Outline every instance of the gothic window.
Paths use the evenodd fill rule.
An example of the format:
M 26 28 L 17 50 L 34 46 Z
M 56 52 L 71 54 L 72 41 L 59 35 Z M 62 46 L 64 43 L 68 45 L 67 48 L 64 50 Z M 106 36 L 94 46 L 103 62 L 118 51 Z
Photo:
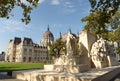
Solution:
M 29 63 L 31 61 L 31 57 L 29 57 Z
M 27 52 L 27 50 L 28 49 L 24 48 L 24 52 Z
M 15 61 L 15 57 L 13 57 L 14 62 Z
M 29 52 L 32 52 L 32 49 L 29 49 Z

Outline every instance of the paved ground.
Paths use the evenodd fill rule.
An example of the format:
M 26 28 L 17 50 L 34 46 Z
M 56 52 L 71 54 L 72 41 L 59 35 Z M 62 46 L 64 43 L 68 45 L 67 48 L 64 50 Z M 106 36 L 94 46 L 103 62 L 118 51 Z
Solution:
M 4 79 L 0 80 L 1 81 L 22 81 L 24 80 L 12 79 Z
M 0 81 L 24 81 L 22 80 L 15 79 L 10 76 L 8 76 L 6 72 L 0 72 Z
M 114 81 L 120 81 L 120 73 L 115 79 Z

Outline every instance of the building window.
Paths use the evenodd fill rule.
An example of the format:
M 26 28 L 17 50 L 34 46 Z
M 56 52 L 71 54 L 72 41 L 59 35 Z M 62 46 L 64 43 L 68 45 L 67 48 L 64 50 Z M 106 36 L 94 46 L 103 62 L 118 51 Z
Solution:
M 13 61 L 15 61 L 15 57 L 13 57 Z
M 32 49 L 29 49 L 29 52 L 32 52 Z
M 27 50 L 28 49 L 24 48 L 24 52 L 27 52 Z
M 37 53 L 37 50 L 34 50 L 35 53 Z
M 42 58 L 45 59 L 45 57 Z
M 29 57 L 29 63 L 31 61 L 31 57 Z

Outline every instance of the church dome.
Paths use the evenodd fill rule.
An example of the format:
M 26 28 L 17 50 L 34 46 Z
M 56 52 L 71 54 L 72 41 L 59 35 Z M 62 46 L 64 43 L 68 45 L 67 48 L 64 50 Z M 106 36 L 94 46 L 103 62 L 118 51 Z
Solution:
M 54 37 L 52 33 L 49 28 L 49 25 L 47 29 L 47 30 L 43 35 L 43 39 L 41 41 L 40 45 L 44 46 L 48 46 L 48 44 L 52 44 L 54 41 Z

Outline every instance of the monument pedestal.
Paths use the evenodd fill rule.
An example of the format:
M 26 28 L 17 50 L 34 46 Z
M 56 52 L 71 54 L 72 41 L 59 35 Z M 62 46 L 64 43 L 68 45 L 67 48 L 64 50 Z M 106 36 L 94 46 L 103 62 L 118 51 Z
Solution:
M 60 73 L 52 71 L 38 70 L 33 70 L 17 71 L 13 71 L 12 76 L 13 77 L 17 79 L 19 79 L 27 81 L 104 81 L 102 80 L 106 81 L 109 81 L 113 78 L 120 73 L 120 64 L 119 66 L 115 66 L 109 67 L 98 69 L 90 69 L 90 70 L 83 73 L 68 73 L 62 72 Z
M 49 71 L 61 72 L 72 73 L 78 73 L 88 71 L 90 69 L 88 65 L 86 64 L 81 64 L 79 65 L 44 65 L 44 70 Z

